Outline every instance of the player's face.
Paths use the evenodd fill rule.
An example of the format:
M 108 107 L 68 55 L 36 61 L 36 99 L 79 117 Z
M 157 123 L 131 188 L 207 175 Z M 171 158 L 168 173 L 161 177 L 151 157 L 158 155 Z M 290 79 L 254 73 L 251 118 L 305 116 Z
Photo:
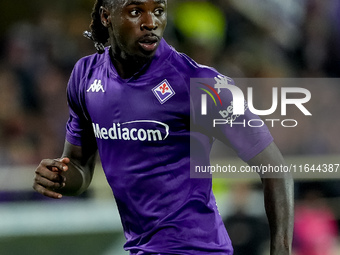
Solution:
M 113 50 L 117 51 L 118 50 L 122 53 L 128 56 L 149 57 L 153 56 L 158 47 L 166 26 L 167 20 L 167 0 L 116 0 L 111 11 L 111 43 L 113 46 Z

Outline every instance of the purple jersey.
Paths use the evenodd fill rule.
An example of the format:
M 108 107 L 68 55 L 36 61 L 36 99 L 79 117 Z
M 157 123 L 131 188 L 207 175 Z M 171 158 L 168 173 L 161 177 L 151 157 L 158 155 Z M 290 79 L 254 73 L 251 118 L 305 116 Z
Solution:
M 214 69 L 199 65 L 183 54 L 179 53 L 162 40 L 157 52 L 150 63 L 129 79 L 121 79 L 111 61 L 108 48 L 102 55 L 96 54 L 81 59 L 75 66 L 68 85 L 68 98 L 70 109 L 70 116 L 67 126 L 67 140 L 74 145 L 82 145 L 85 139 L 95 138 L 103 168 L 116 200 L 127 241 L 124 247 L 133 254 L 232 254 L 232 245 L 218 211 L 212 189 L 211 179 L 190 178 L 190 136 L 203 149 L 194 155 L 201 165 L 209 165 L 209 150 L 212 138 L 204 119 L 197 117 L 191 106 L 197 104 L 190 96 L 190 78 L 212 78 L 219 75 Z M 226 128 L 210 131 L 216 133 L 216 137 L 232 145 L 243 160 L 248 160 L 268 146 L 272 139 L 266 127 L 254 129 L 248 128 Z M 231 100 L 229 93 L 223 100 Z

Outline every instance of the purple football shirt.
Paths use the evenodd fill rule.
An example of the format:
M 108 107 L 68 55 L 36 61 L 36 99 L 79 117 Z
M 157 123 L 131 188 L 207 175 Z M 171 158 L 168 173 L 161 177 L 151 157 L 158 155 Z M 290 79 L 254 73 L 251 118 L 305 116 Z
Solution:
M 201 164 L 209 164 L 209 149 L 211 145 L 210 132 L 214 133 L 221 140 L 231 144 L 243 160 L 248 160 L 268 146 L 273 139 L 266 127 L 256 129 L 242 128 L 222 129 L 209 131 L 205 120 L 198 117 L 192 108 L 197 102 L 190 96 L 190 78 L 212 78 L 219 75 L 214 69 L 199 65 L 183 54 L 179 53 L 162 40 L 157 52 L 150 63 L 128 80 L 120 78 L 111 62 L 108 47 L 103 55 L 95 54 L 81 59 L 74 68 L 68 86 L 68 98 L 70 110 L 66 139 L 72 144 L 81 146 L 85 139 L 95 138 L 103 168 L 116 200 L 127 241 L 124 248 L 134 254 L 218 254 L 229 255 L 233 253 L 232 245 L 218 211 L 212 189 L 211 179 L 197 178 L 190 178 L 190 162 L 195 160 L 190 159 L 190 134 L 194 134 L 191 139 L 203 149 L 194 155 Z M 194 127 L 203 127 L 196 130 L 208 130 L 205 132 L 190 130 Z M 229 93 L 223 100 L 231 100 Z

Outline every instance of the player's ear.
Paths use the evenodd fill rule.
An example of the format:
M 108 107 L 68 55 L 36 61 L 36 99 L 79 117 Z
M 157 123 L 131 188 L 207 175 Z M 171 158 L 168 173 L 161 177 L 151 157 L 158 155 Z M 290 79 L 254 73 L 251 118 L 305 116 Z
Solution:
M 110 11 L 105 7 L 101 6 L 99 11 L 101 20 L 101 22 L 105 27 L 109 27 L 111 20 Z

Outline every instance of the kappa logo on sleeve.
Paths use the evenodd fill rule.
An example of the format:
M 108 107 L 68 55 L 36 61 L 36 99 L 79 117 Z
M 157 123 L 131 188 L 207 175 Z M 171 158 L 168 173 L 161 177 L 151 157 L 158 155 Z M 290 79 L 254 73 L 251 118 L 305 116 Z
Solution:
M 166 79 L 152 89 L 152 91 L 161 104 L 165 103 L 168 100 L 173 96 L 175 95 L 175 91 L 172 88 L 167 80 Z

